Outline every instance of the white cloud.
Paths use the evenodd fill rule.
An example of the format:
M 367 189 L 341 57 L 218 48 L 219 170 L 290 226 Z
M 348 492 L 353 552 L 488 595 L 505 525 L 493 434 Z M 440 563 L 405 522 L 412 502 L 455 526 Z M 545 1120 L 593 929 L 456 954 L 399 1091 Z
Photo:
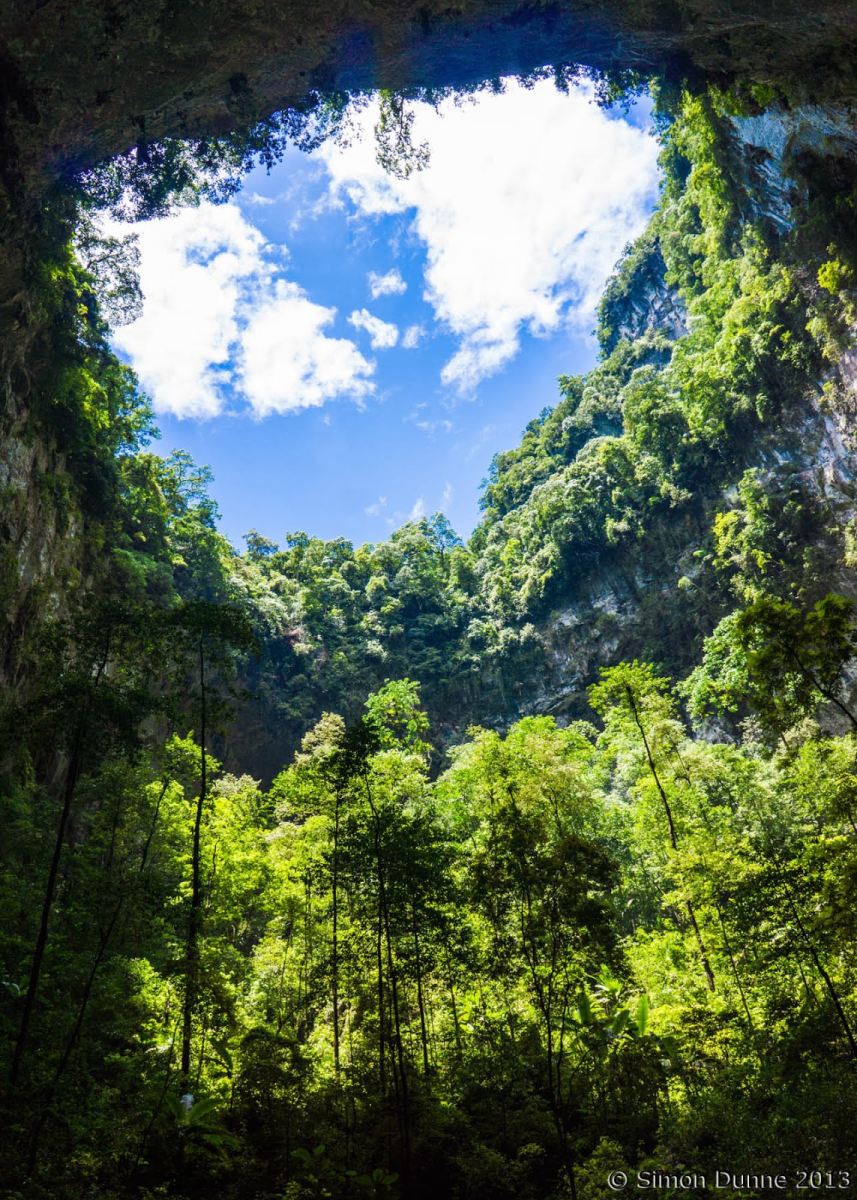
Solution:
M 359 118 L 367 131 L 346 148 L 327 143 L 317 152 L 329 171 L 332 195 L 346 195 L 364 216 L 412 212 L 413 229 L 427 247 L 426 296 L 438 319 L 457 337 L 460 346 L 441 372 L 444 382 L 466 392 L 517 354 L 522 329 L 537 335 L 553 332 L 567 322 L 589 330 L 603 286 L 624 245 L 643 229 L 657 188 L 657 145 L 653 137 L 622 120 L 612 119 L 592 102 L 591 89 L 583 86 L 564 95 L 546 81 L 529 90 L 510 82 L 502 95 L 485 95 L 466 105 L 417 106 L 414 136 L 431 144 L 430 166 L 402 181 L 389 176 L 376 163 L 371 128 L 376 118 L 371 107 Z
M 215 206 L 204 203 L 197 208 L 185 209 L 166 219 L 138 224 L 141 287 L 144 297 L 143 313 L 136 321 L 116 331 L 114 342 L 131 360 L 158 411 L 171 412 L 179 416 L 211 417 L 224 408 L 223 386 L 230 378 L 229 363 L 233 345 L 239 335 L 237 316 L 244 286 L 268 273 L 263 257 L 264 238 L 232 205 Z
M 285 248 L 270 246 L 233 203 L 217 206 L 205 203 L 169 217 L 136 225 L 141 255 L 140 278 L 144 300 L 142 316 L 114 334 L 115 345 L 129 357 L 158 410 L 182 417 L 212 417 L 223 411 L 230 397 L 247 402 L 256 417 L 318 406 L 338 396 L 359 399 L 373 390 L 374 366 L 349 339 L 330 337 L 327 331 L 337 311 L 314 303 L 298 285 L 282 277 Z
M 448 507 L 451 503 L 454 497 L 454 488 L 451 482 L 447 481 L 442 492 L 442 499 L 441 501 L 444 508 Z
M 372 299 L 387 295 L 402 295 L 407 289 L 407 284 L 397 269 L 394 268 L 384 274 L 379 274 L 373 271 L 369 272 L 367 279 Z
M 375 368 L 348 339 L 330 338 L 323 331 L 334 320 L 335 310 L 312 303 L 296 284 L 280 279 L 275 285 L 273 297 L 255 307 L 241 338 L 238 367 L 244 392 L 256 415 L 262 417 L 321 405 L 330 399 L 342 396 L 362 397 L 372 389 L 369 377 Z
M 420 343 L 425 335 L 425 330 L 423 326 L 418 324 L 414 324 L 407 327 L 404 332 L 401 343 L 403 348 L 408 349 L 415 349 Z
M 452 433 L 454 428 L 452 421 L 446 419 L 436 420 L 436 421 L 424 419 L 415 421 L 416 428 L 430 435 L 433 434 L 439 430 L 446 433 Z
M 385 496 L 379 496 L 375 502 L 365 507 L 364 511 L 366 515 L 373 516 L 379 516 L 387 506 L 388 502 L 388 498 Z
M 399 331 L 396 325 L 382 320 L 364 308 L 352 312 L 348 319 L 350 324 L 355 328 L 367 332 L 373 349 L 382 349 L 394 347 L 398 343 Z
M 411 509 L 407 519 L 410 521 L 416 521 L 424 517 L 426 512 L 424 499 L 421 495 L 415 502 Z

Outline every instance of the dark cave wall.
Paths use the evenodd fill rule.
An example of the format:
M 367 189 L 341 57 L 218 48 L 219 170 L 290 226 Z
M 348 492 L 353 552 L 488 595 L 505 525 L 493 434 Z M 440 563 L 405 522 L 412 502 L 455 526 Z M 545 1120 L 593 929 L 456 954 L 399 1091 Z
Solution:
M 603 70 L 628 69 L 726 82 L 733 77 L 805 87 L 832 96 L 848 91 L 857 33 L 854 5 L 846 0 L 823 0 L 811 6 L 799 0 L 613 0 L 576 0 L 564 3 L 517 3 L 513 0 L 381 0 L 319 0 L 312 4 L 266 0 L 35 0 L 6 2 L 0 8 L 2 143 L 7 185 L 16 177 L 37 192 L 65 175 L 132 147 L 140 138 L 224 133 L 250 114 L 258 118 L 299 101 L 310 90 L 462 84 L 554 63 L 575 62 Z

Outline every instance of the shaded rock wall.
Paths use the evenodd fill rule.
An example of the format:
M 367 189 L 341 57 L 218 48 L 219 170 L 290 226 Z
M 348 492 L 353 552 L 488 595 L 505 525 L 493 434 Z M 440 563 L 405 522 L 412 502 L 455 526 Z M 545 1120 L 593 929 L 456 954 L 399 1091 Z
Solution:
M 603 348 L 608 355 L 620 341 L 635 341 L 647 334 L 660 333 L 672 341 L 687 332 L 687 316 L 686 307 L 680 295 L 665 283 L 666 266 L 658 243 L 654 242 L 641 257 L 636 247 L 631 250 L 635 260 L 616 297 L 611 286 L 603 299 L 601 310 L 602 320 L 610 330 L 604 341 Z
M 538 630 L 545 646 L 545 671 L 532 681 L 532 693 L 523 698 L 522 713 L 549 712 L 561 718 L 589 716 L 585 690 L 603 665 L 637 657 L 652 660 L 675 672 L 689 669 L 698 659 L 702 641 L 719 615 L 716 598 L 699 592 L 697 550 L 704 544 L 713 512 L 730 507 L 733 497 L 729 490 L 699 513 L 664 523 L 640 546 L 584 577 L 576 594 L 549 614 Z M 857 518 L 857 459 L 842 415 L 823 411 L 815 398 L 786 430 L 760 444 L 746 466 L 758 469 L 761 483 L 774 490 L 783 480 L 800 481 L 810 494 L 817 496 L 840 531 Z M 829 580 L 830 587 L 857 598 L 857 582 L 853 565 L 843 564 L 836 577 Z M 498 707 L 493 720 L 504 726 L 515 718 Z
M 790 111 L 778 105 L 757 115 L 731 118 L 731 123 L 739 150 L 744 186 L 752 201 L 754 215 L 766 217 L 781 233 L 791 228 L 790 211 L 802 188 L 794 168 L 801 156 L 857 158 L 857 106 L 840 103 L 825 105 L 800 105 Z
M 80 567 L 85 557 L 82 544 L 82 523 L 76 506 L 70 498 L 63 456 L 26 432 L 26 418 L 20 418 L 5 431 L 0 467 L 0 615 L 6 634 L 0 640 L 0 687 L 14 688 L 23 665 L 15 649 L 39 610 L 43 616 L 55 609 L 67 587 L 80 582 Z

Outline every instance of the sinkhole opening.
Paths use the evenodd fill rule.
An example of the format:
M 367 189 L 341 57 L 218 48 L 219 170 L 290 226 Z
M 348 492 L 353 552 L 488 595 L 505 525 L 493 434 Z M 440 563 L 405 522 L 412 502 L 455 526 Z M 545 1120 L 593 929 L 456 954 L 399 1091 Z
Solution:
M 559 399 L 558 379 L 586 373 L 598 360 L 598 307 L 604 286 L 624 248 L 642 233 L 658 201 L 659 149 L 648 92 L 612 107 L 598 100 L 591 82 L 577 81 L 563 91 L 547 78 L 528 84 L 508 78 L 501 88 L 408 103 L 408 152 L 421 161 L 391 164 L 378 149 L 382 99 L 377 94 L 352 105 L 343 134 L 307 153 L 291 146 L 273 168 L 254 167 L 226 203 L 202 202 L 144 222 L 104 221 L 111 236 L 132 240 L 138 259 L 141 305 L 112 331 L 113 348 L 133 367 L 153 404 L 159 435 L 151 448 L 164 456 L 181 450 L 212 471 L 208 489 L 220 508 L 220 528 L 238 548 L 250 529 L 275 544 L 296 529 L 326 539 L 377 544 L 405 523 L 440 512 L 465 539 L 480 521 L 480 497 L 495 454 L 517 445 L 527 424 Z

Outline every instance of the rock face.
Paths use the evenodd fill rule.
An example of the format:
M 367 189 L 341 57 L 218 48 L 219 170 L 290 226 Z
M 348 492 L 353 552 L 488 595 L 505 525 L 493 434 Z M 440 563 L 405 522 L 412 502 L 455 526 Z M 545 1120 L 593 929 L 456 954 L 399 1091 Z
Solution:
M 774 107 L 758 115 L 732 118 L 743 185 L 752 202 L 752 214 L 766 218 L 782 233 L 790 228 L 790 210 L 800 188 L 794 167 L 806 156 L 857 159 L 857 107 L 845 104 L 799 106 L 792 110 Z
M 666 266 L 657 239 L 648 244 L 644 241 L 632 248 L 630 259 L 626 259 L 627 269 L 620 268 L 616 288 L 609 287 L 601 306 L 603 321 L 610 331 L 603 344 L 604 351 L 609 354 L 621 340 L 634 342 L 647 335 L 660 334 L 671 341 L 687 332 L 687 318 L 686 307 L 677 292 L 665 283 Z
M 677 674 L 698 662 L 702 636 L 718 614 L 716 600 L 701 596 L 697 588 L 699 566 L 695 554 L 705 540 L 713 510 L 729 507 L 731 496 L 727 493 L 703 512 L 663 526 L 640 547 L 584 577 L 579 593 L 549 614 L 538 630 L 545 647 L 545 670 L 533 683 L 532 693 L 523 698 L 523 713 L 550 713 L 561 719 L 589 716 L 585 690 L 603 665 L 637 657 L 660 663 Z M 816 396 L 790 428 L 762 444 L 748 465 L 757 469 L 761 484 L 772 491 L 786 482 L 800 484 L 823 505 L 835 527 L 842 529 L 857 519 L 857 456 L 849 443 L 847 422 L 842 413 L 823 412 Z M 844 566 L 828 586 L 857 598 L 857 580 L 852 567 Z M 497 709 L 492 718 L 500 725 L 508 725 L 515 716 Z M 724 605 L 724 612 L 734 605 L 734 599 Z
M 65 466 L 61 455 L 52 451 L 41 441 L 26 436 L 20 421 L 7 432 L 0 461 L 0 609 L 8 633 L 0 642 L 0 688 L 7 692 L 15 690 L 21 665 L 15 652 L 16 644 L 29 625 L 37 605 L 43 613 L 51 613 L 68 584 L 79 580 L 83 558 L 81 521 L 75 505 L 63 502 Z

